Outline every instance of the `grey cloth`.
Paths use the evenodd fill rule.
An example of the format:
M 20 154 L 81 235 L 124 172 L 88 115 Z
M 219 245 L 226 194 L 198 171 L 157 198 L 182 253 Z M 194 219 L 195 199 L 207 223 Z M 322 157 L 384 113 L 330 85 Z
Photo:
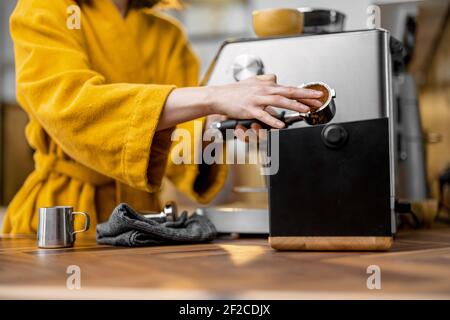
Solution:
M 188 217 L 187 212 L 183 212 L 179 218 L 175 221 L 166 221 L 160 218 L 146 218 L 131 207 L 124 203 L 120 203 L 113 211 L 108 221 L 97 225 L 97 243 L 102 244 L 121 246 L 145 246 L 171 244 L 192 243 L 199 243 L 213 240 L 216 236 L 217 232 L 213 224 L 205 217 L 194 213 L 192 216 Z

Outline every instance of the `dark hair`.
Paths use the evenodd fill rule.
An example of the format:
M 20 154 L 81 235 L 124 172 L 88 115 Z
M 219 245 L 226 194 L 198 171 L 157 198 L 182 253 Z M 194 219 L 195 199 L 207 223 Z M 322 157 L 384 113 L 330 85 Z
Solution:
M 161 2 L 165 2 L 165 0 L 130 0 L 130 8 L 150 8 L 157 4 Z M 90 5 L 94 0 L 74 0 L 78 3 L 76 4 L 80 5 L 80 6 L 84 4 Z

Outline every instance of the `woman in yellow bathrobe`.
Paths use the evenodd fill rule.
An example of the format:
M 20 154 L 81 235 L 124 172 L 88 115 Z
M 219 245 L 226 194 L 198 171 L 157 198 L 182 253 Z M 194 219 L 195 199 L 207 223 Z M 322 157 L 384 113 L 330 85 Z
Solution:
M 202 203 L 210 201 L 219 190 L 225 179 L 225 169 L 221 166 L 201 167 L 195 164 L 176 165 L 168 161 L 171 144 L 170 136 L 176 124 L 192 130 L 192 120 L 216 114 L 241 118 L 257 118 L 279 129 L 284 125 L 268 114 L 265 109 L 269 104 L 299 111 L 308 111 L 306 104 L 321 96 L 318 92 L 277 85 L 274 76 L 259 77 L 235 84 L 213 87 L 194 87 L 198 80 L 198 63 L 181 29 L 176 22 L 155 12 L 150 7 L 158 1 L 108 0 L 83 1 L 65 0 L 19 0 L 10 22 L 15 51 L 17 91 L 17 100 L 30 117 L 25 136 L 34 150 L 35 168 L 9 206 L 3 225 L 3 233 L 35 233 L 37 226 L 37 208 L 58 205 L 72 205 L 76 210 L 90 213 L 92 225 L 106 220 L 114 207 L 121 202 L 126 202 L 139 210 L 159 210 L 158 195 L 162 179 L 165 175 L 181 190 Z M 69 27 L 69 6 L 79 5 L 81 21 L 80 28 Z M 76 227 L 81 228 L 82 221 L 76 221 Z

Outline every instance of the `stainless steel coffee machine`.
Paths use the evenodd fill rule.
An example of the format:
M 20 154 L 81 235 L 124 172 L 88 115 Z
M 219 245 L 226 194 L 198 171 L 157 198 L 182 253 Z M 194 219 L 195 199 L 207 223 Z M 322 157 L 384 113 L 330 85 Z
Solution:
M 355 199 L 352 203 L 340 204 L 342 213 L 346 210 L 354 213 L 355 203 L 360 215 L 369 214 L 382 216 L 379 220 L 375 219 L 373 229 L 378 229 L 380 235 L 391 236 L 395 231 L 394 200 L 395 185 L 391 69 L 390 36 L 386 30 L 368 30 L 312 35 L 304 35 L 281 37 L 240 39 L 225 42 L 220 49 L 206 75 L 203 84 L 208 85 L 227 84 L 260 74 L 276 74 L 279 84 L 294 85 L 317 81 L 322 81 L 334 88 L 336 95 L 336 112 L 333 119 L 327 125 L 341 125 L 351 132 L 349 143 L 360 134 L 358 145 L 351 145 L 353 155 L 361 154 L 370 157 L 377 157 L 377 153 L 368 152 L 367 148 L 375 148 L 378 144 L 387 146 L 379 154 L 382 165 L 377 168 L 374 176 L 366 175 L 367 180 L 377 176 L 388 177 L 385 179 L 369 181 L 348 180 L 342 186 L 341 194 L 346 193 L 341 199 L 349 199 L 352 192 L 361 195 L 361 188 L 374 191 L 370 183 L 377 183 L 376 188 L 384 190 L 372 201 L 380 201 L 377 207 L 381 212 L 375 213 L 369 209 L 375 206 L 373 202 L 362 203 Z M 301 211 L 292 213 L 301 217 L 302 205 L 289 205 L 293 199 L 280 197 L 278 193 L 286 193 L 284 188 L 294 189 L 298 187 L 292 179 L 283 181 L 271 178 L 273 183 L 269 186 L 270 202 L 270 230 L 267 230 L 269 223 L 260 223 L 263 219 L 269 220 L 268 215 L 260 214 L 261 219 L 253 224 L 259 228 L 253 232 L 260 233 L 284 230 L 273 225 L 280 223 L 273 216 L 293 222 L 294 217 L 290 214 L 283 216 L 280 210 Z M 288 142 L 295 145 L 295 140 L 308 136 L 312 133 L 300 130 L 314 127 L 301 122 L 280 131 L 280 145 L 285 145 L 286 139 L 292 139 Z M 314 152 L 314 146 L 307 152 L 286 158 L 282 165 L 289 166 L 292 175 L 299 163 L 305 164 Z M 219 216 L 211 214 L 212 219 L 221 232 L 240 232 L 239 225 L 234 229 Z M 324 176 L 319 170 L 307 178 L 326 181 L 326 184 L 339 184 L 338 176 Z M 361 224 L 364 219 L 354 220 L 346 216 L 344 220 L 363 233 L 372 228 Z M 380 127 L 367 126 L 362 129 L 352 127 L 354 123 L 379 121 L 383 123 Z M 330 157 L 334 161 L 341 161 L 343 165 L 351 155 L 343 153 L 341 157 Z M 377 130 L 380 140 L 371 140 L 371 129 Z M 240 217 L 244 221 L 247 229 L 251 229 L 251 220 Z M 302 198 L 302 190 L 298 189 L 298 202 L 309 201 Z M 325 201 L 329 195 L 321 194 L 316 198 Z M 318 234 L 322 234 L 319 227 L 311 226 Z M 288 236 L 295 235 L 296 230 L 290 230 Z M 288 150 L 280 150 L 282 158 Z M 258 219 L 256 214 L 252 213 L 252 220 Z M 284 209 L 280 209 L 280 203 L 284 201 Z M 316 129 L 318 135 L 324 128 Z M 364 146 L 365 139 L 371 145 Z M 373 162 L 374 159 L 367 159 L 366 163 Z M 363 166 L 365 170 L 370 170 L 370 166 Z M 301 183 L 304 189 L 309 183 Z M 303 160 L 296 163 L 295 157 Z M 315 206 L 309 206 L 309 210 L 313 210 Z M 338 197 L 331 201 L 339 202 Z M 357 161 L 351 165 L 358 165 Z M 352 173 L 347 176 L 351 179 Z

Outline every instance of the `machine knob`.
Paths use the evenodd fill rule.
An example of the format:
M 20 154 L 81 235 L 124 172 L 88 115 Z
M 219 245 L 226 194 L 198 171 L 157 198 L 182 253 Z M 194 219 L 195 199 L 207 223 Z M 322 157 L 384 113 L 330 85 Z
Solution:
M 331 148 L 338 148 L 344 145 L 346 142 L 348 138 L 348 134 L 346 130 L 342 126 L 333 124 L 332 125 L 328 125 L 323 128 L 322 133 L 322 140 L 326 146 L 330 147 Z
M 237 81 L 241 81 L 254 76 L 264 74 L 264 66 L 262 60 L 258 57 L 253 55 L 247 54 L 243 54 L 236 57 L 232 65 L 233 78 Z

